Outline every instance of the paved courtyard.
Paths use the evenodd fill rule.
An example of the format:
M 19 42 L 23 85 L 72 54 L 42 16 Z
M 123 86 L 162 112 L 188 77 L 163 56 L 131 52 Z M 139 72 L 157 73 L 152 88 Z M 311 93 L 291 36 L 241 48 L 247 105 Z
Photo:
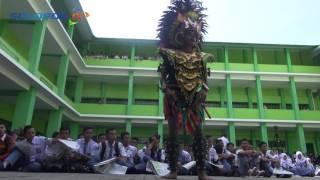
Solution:
M 0 180 L 160 180 L 160 178 L 156 176 L 152 175 L 125 175 L 123 176 L 119 175 L 112 175 L 90 174 L 86 174 L 64 173 L 31 173 L 11 172 L 0 172 Z M 254 180 L 255 179 L 260 180 L 267 179 L 272 180 L 277 178 L 255 178 L 251 177 L 246 178 L 224 177 L 212 177 L 212 179 L 217 180 L 232 180 L 237 179 L 241 180 L 246 179 L 250 179 Z M 195 180 L 198 179 L 194 176 L 180 176 L 179 175 L 178 180 Z M 292 177 L 294 178 L 289 178 L 292 179 L 303 179 L 299 177 Z M 320 179 L 319 177 L 317 178 L 302 178 L 305 179 Z

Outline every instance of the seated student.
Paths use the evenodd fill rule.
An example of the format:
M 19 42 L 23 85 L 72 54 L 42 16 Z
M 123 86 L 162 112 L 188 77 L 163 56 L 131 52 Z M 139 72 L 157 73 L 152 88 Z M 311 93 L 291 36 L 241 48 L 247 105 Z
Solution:
M 226 153 L 233 156 L 233 159 L 231 156 L 228 160 L 227 158 L 228 163 L 231 165 L 231 176 L 235 176 L 237 172 L 237 167 L 238 169 L 236 162 L 237 156 L 235 152 L 236 151 L 235 148 L 234 144 L 231 142 L 229 142 L 226 147 Z
M 280 153 L 280 167 L 284 169 L 285 170 L 292 172 L 292 170 L 294 166 L 290 157 L 288 157 L 286 153 L 282 153 L 281 155 Z
M 223 167 L 222 169 L 218 168 L 216 168 L 217 172 L 217 175 L 227 176 L 231 176 L 232 174 L 232 167 L 230 163 L 229 164 L 229 160 L 233 160 L 234 159 L 234 155 L 233 155 L 227 151 L 224 147 L 224 143 L 221 139 L 217 139 L 216 144 L 214 147 L 215 151 L 216 150 L 218 157 L 217 164 L 223 165 Z
M 66 127 L 62 127 L 61 129 L 60 127 L 60 132 L 55 132 L 52 137 L 53 138 L 51 142 L 47 144 L 47 146 L 45 150 L 45 155 L 43 160 L 43 164 L 44 168 L 46 171 L 57 172 L 63 171 L 67 168 L 65 168 L 65 164 L 67 164 L 68 159 L 70 155 L 71 150 L 66 147 L 62 144 L 58 142 L 58 139 L 67 140 L 71 141 L 70 134 L 70 129 Z
M 100 147 L 102 142 L 106 141 L 106 134 L 104 133 L 102 133 L 98 135 L 98 139 L 97 143 L 98 143 Z
M 209 162 L 212 163 L 216 163 L 218 161 L 218 157 L 219 158 L 217 153 L 213 145 L 214 140 L 213 139 L 213 138 L 209 136 L 208 138 L 207 136 L 208 150 L 208 155 L 207 160 L 205 164 L 205 167 L 208 175 L 214 175 L 214 168 L 209 163 Z
M 297 151 L 296 153 L 295 166 L 294 170 L 293 170 L 295 175 L 304 176 L 314 176 L 314 169 L 310 168 L 310 165 L 308 168 L 308 162 L 307 160 L 302 153 L 303 152 Z
M 77 171 L 87 171 L 91 172 L 93 168 L 93 165 L 97 163 L 98 161 L 98 157 L 99 147 L 97 143 L 92 139 L 93 132 L 93 128 L 89 127 L 85 127 L 83 130 L 83 138 L 77 140 L 77 142 L 79 146 L 77 153 L 81 154 L 79 155 L 74 155 L 72 159 L 76 161 L 73 163 L 81 163 L 79 164 L 72 164 L 77 167 L 73 168 Z
M 24 171 L 34 172 L 38 172 L 42 170 L 42 166 L 41 163 L 43 159 L 44 152 L 47 144 L 48 139 L 46 137 L 40 136 L 35 136 L 35 131 L 33 127 L 29 125 L 24 127 L 24 133 L 25 139 L 19 142 L 12 152 L 5 160 L 3 164 L 5 168 L 10 167 L 16 169 L 21 168 L 23 172 Z
M 268 150 L 268 146 L 267 143 L 263 142 L 262 141 L 259 145 L 260 151 L 260 170 L 261 170 L 258 174 L 258 175 L 262 175 L 266 177 L 271 177 L 273 174 L 273 169 L 272 164 L 277 164 L 276 167 L 279 167 L 280 162 L 279 161 L 277 158 L 277 157 L 271 155 Z
M 148 145 L 141 150 L 138 154 L 140 158 L 140 163 L 135 166 L 136 169 L 141 172 L 145 172 L 146 170 L 146 168 L 147 162 L 151 160 L 160 162 L 164 162 L 165 160 L 165 153 L 163 149 L 160 149 L 159 145 L 160 141 L 160 137 L 159 135 L 155 135 L 151 137 L 150 136 L 148 143 Z
M 180 152 L 178 158 L 178 165 L 179 169 L 178 171 L 178 175 L 190 175 L 191 171 L 192 170 L 188 171 L 187 169 L 181 167 L 184 165 L 192 161 L 192 158 L 189 152 L 185 150 L 181 147 L 180 148 Z
M 129 169 L 127 170 L 131 171 L 135 171 L 132 169 L 135 165 L 135 160 L 137 157 L 137 153 L 138 151 L 136 147 L 129 144 L 130 142 L 130 134 L 127 132 L 122 132 L 121 135 L 121 140 L 123 144 L 125 152 L 126 158 L 127 156 L 125 164 Z
M 138 142 L 139 142 L 139 138 L 135 137 L 132 137 L 130 142 L 130 146 L 131 145 L 137 148 Z
M 250 145 L 248 140 L 247 139 L 243 139 L 241 142 L 241 147 L 236 152 L 237 156 L 238 172 L 241 177 L 248 176 L 248 175 L 250 176 L 254 174 L 256 169 L 259 167 L 259 153 L 252 149 L 250 149 Z
M 3 165 L 2 164 L 4 160 L 5 160 L 13 148 L 14 146 L 14 140 L 11 136 L 6 133 L 6 128 L 5 124 L 1 123 L 0 124 L 0 169 L 3 169 Z
M 107 160 L 115 157 L 117 159 L 117 163 L 122 164 L 120 165 L 125 165 L 126 161 L 127 154 L 126 153 L 123 145 L 121 142 L 117 141 L 117 133 L 115 128 L 111 128 L 106 131 L 106 141 L 102 142 L 100 147 L 99 148 L 99 155 L 100 161 Z

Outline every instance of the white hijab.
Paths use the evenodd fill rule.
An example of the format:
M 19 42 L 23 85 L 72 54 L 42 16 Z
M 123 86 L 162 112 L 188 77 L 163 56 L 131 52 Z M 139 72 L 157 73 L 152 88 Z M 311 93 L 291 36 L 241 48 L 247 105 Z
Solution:
M 310 158 L 306 158 L 307 164 L 307 168 L 315 169 L 314 168 L 314 167 L 312 163 Z
M 282 153 L 281 155 L 280 153 L 280 163 L 281 167 L 285 168 L 286 169 L 290 169 L 288 168 L 293 167 L 292 161 L 290 157 L 289 156 L 288 157 L 286 153 Z M 286 156 L 286 160 L 285 158 Z
M 306 161 L 306 159 L 302 153 L 303 152 L 297 151 L 296 154 L 296 158 L 295 159 L 296 163 L 295 161 L 296 165 L 301 166 L 305 165 Z M 301 159 L 299 159 L 299 155 L 301 155 Z

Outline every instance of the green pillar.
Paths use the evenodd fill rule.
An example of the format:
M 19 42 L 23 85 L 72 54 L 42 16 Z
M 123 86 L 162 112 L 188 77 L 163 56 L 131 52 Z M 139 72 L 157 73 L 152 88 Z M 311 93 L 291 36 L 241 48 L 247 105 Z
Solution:
M 131 52 L 130 63 L 130 67 L 134 66 L 135 58 L 135 47 L 134 43 L 131 47 Z
M 29 64 L 29 68 L 30 72 L 36 75 L 37 75 L 40 62 L 41 54 L 42 51 L 45 34 L 47 23 L 47 21 L 37 21 L 33 27 L 33 31 L 31 44 L 30 49 L 28 56 Z
M 307 98 L 308 96 L 309 110 L 315 110 L 315 105 L 313 96 L 312 91 L 311 89 L 307 89 L 306 92 Z
M 256 78 L 256 89 L 257 99 L 257 103 L 259 114 L 259 118 L 261 119 L 265 119 L 265 115 L 263 101 L 262 89 L 261 85 L 262 87 L 261 82 L 260 75 L 257 75 Z
M 70 132 L 71 130 L 70 134 L 72 139 L 76 140 L 78 137 L 80 131 L 78 130 L 80 130 L 80 126 L 78 122 L 71 122 L 70 125 Z
M 230 142 L 234 143 L 236 146 L 236 140 L 235 127 L 234 122 L 229 122 L 228 125 L 228 135 Z
M 225 70 L 229 70 L 230 69 L 229 60 L 228 49 L 226 46 L 224 49 L 224 66 Z
M 69 59 L 68 55 L 65 55 L 61 57 L 61 61 L 60 61 L 58 73 L 57 78 L 57 83 L 58 95 L 63 98 L 65 89 L 66 82 L 68 71 Z
M 256 75 L 256 79 L 255 81 L 256 86 L 257 102 L 258 110 L 260 119 L 265 119 L 265 114 L 264 110 L 263 101 L 262 88 L 260 75 Z M 261 140 L 267 143 L 268 143 L 268 136 L 266 123 L 262 122 L 260 124 L 260 134 Z M 258 60 L 257 52 L 256 48 L 253 48 L 252 51 L 253 60 L 254 64 L 254 69 L 255 71 L 259 71 Z
M 292 101 L 292 105 L 295 119 L 298 120 L 300 120 L 299 105 L 298 100 L 296 87 L 294 77 L 289 77 L 290 83 L 289 81 L 290 85 L 290 88 Z
M 295 80 L 293 76 L 290 76 L 289 78 L 289 82 L 291 94 L 292 102 L 292 106 L 295 120 L 301 120 L 300 115 L 299 108 L 299 104 L 298 100 L 297 91 L 295 83 Z M 305 140 L 304 129 L 302 124 L 297 124 L 296 127 L 297 131 L 298 142 L 300 149 L 303 153 L 306 153 L 306 145 Z M 285 50 L 286 61 L 287 63 L 287 69 L 289 73 L 292 72 L 292 68 L 290 51 L 287 47 Z
M 233 114 L 232 99 L 232 91 L 231 78 L 229 73 L 226 77 L 227 97 L 227 113 L 229 118 L 233 118 Z
M 101 82 L 101 97 L 103 100 L 103 104 L 106 104 L 107 92 L 107 84 L 105 82 Z
M 227 74 L 226 77 L 226 81 L 227 99 L 227 112 L 228 118 L 233 118 L 234 116 L 232 104 L 232 83 L 230 74 Z M 233 142 L 235 145 L 236 143 L 236 139 L 234 122 L 228 122 L 228 134 L 230 142 Z M 228 48 L 224 48 L 224 63 L 225 69 L 227 72 L 230 68 L 229 61 Z
M 268 137 L 267 126 L 265 122 L 261 122 L 263 123 L 260 123 L 260 134 L 261 140 L 267 143 L 268 145 Z
M 53 110 L 50 112 L 47 126 L 47 131 L 46 133 L 47 137 L 52 137 L 53 132 L 58 131 L 60 130 L 62 121 L 63 110 L 62 106 L 61 108 L 60 106 L 58 110 Z
M 81 77 L 77 77 L 76 82 L 75 88 L 75 92 L 74 99 L 75 103 L 81 103 L 82 95 L 83 88 L 84 82 L 83 78 Z
M 158 102 L 158 116 L 164 117 L 163 116 L 163 95 L 164 97 L 163 93 L 159 87 Z M 164 137 L 163 130 L 164 127 L 163 124 L 164 119 L 160 118 L 162 119 L 160 119 L 157 121 L 158 127 L 158 133 L 160 136 L 160 145 L 162 148 L 163 142 L 163 135 Z
M 291 59 L 290 50 L 287 48 L 285 48 L 285 55 L 286 59 L 287 67 L 288 72 L 292 72 L 292 68 Z
M 68 25 L 68 27 L 67 31 L 72 41 L 74 30 L 74 25 Z
M 36 99 L 37 90 L 33 87 L 31 87 L 28 91 L 24 91 L 19 93 L 19 94 L 16 101 L 16 105 L 12 121 L 12 125 L 11 129 L 15 129 L 22 128 L 27 125 L 31 125 L 33 115 Z
M 300 150 L 304 153 L 306 153 L 307 152 L 305 138 L 303 125 L 301 124 L 297 124 L 296 128 L 298 140 L 298 144 L 300 148 Z
M 249 86 L 247 89 L 246 87 L 246 92 L 248 100 L 248 106 L 251 110 L 253 107 L 253 103 L 251 89 Z
M 279 95 L 281 100 L 281 104 L 279 105 L 281 105 L 281 109 L 286 109 L 286 104 L 285 93 L 284 89 L 278 89 Z
M 128 91 L 128 100 L 127 111 L 127 115 L 132 115 L 132 111 L 133 99 L 133 79 L 134 81 L 133 73 L 131 70 L 129 73 Z M 132 125 L 131 119 L 127 119 L 126 122 L 126 131 L 130 133 L 131 135 Z
M 285 131 L 286 147 L 287 151 L 285 152 L 290 153 L 291 153 L 289 143 L 289 138 L 288 131 Z
M 225 107 L 225 99 L 224 101 L 225 97 L 225 92 L 223 87 L 219 87 L 218 90 L 219 90 L 220 98 L 220 105 L 221 107 Z

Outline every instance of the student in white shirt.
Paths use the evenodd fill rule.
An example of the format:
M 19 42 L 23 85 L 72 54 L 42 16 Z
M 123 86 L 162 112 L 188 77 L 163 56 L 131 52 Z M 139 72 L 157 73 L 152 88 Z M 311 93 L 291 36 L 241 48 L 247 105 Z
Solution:
M 250 176 L 254 174 L 259 165 L 259 153 L 252 149 L 251 150 L 249 142 L 247 139 L 243 139 L 241 142 L 241 148 L 236 151 L 237 157 L 238 171 L 241 177 L 248 176 L 248 175 Z
M 47 144 L 47 146 L 45 150 L 45 156 L 43 161 L 43 165 L 45 169 L 45 171 L 56 172 L 65 171 L 65 168 L 64 168 L 68 161 L 68 159 L 70 155 L 71 150 L 69 149 L 64 145 L 57 140 L 59 139 L 73 141 L 70 137 L 70 129 L 66 127 L 62 127 L 59 132 L 55 132 L 53 136 L 51 137 L 53 138 L 51 142 Z
M 139 150 L 138 154 L 140 158 L 140 163 L 135 166 L 136 169 L 141 172 L 145 172 L 146 168 L 147 162 L 151 160 L 160 162 L 164 162 L 165 160 L 165 151 L 159 147 L 160 137 L 159 135 L 153 135 L 153 136 L 149 138 L 148 145 L 141 150 Z
M 122 165 L 126 162 L 127 155 L 124 148 L 123 144 L 121 142 L 117 141 L 117 133 L 115 128 L 111 128 L 106 131 L 106 136 L 107 140 L 101 143 L 100 147 L 99 148 L 99 155 L 100 161 L 107 160 L 107 159 L 116 158 L 118 163 Z
M 41 160 L 42 162 L 44 155 L 44 153 L 48 140 L 46 137 L 40 136 L 35 136 L 36 132 L 32 126 L 29 125 L 24 128 L 24 135 L 25 139 L 17 144 L 12 153 L 5 159 L 4 163 L 3 163 L 5 168 L 9 167 L 10 165 L 13 169 L 18 168 L 22 168 L 23 171 L 34 172 L 38 172 L 42 170 Z
M 85 127 L 83 131 L 83 138 L 77 140 L 77 142 L 79 146 L 79 148 L 77 152 L 82 155 L 81 158 L 82 160 L 86 159 L 87 161 L 86 165 L 92 170 L 92 166 L 98 162 L 99 148 L 98 144 L 92 139 L 93 132 L 93 128 L 89 127 Z
M 121 140 L 121 141 L 123 144 L 127 157 L 126 161 L 126 165 L 129 169 L 130 168 L 134 167 L 135 163 L 135 160 L 137 156 L 137 152 L 138 152 L 136 147 L 129 144 L 130 142 L 130 134 L 127 132 L 122 132 L 120 136 Z

